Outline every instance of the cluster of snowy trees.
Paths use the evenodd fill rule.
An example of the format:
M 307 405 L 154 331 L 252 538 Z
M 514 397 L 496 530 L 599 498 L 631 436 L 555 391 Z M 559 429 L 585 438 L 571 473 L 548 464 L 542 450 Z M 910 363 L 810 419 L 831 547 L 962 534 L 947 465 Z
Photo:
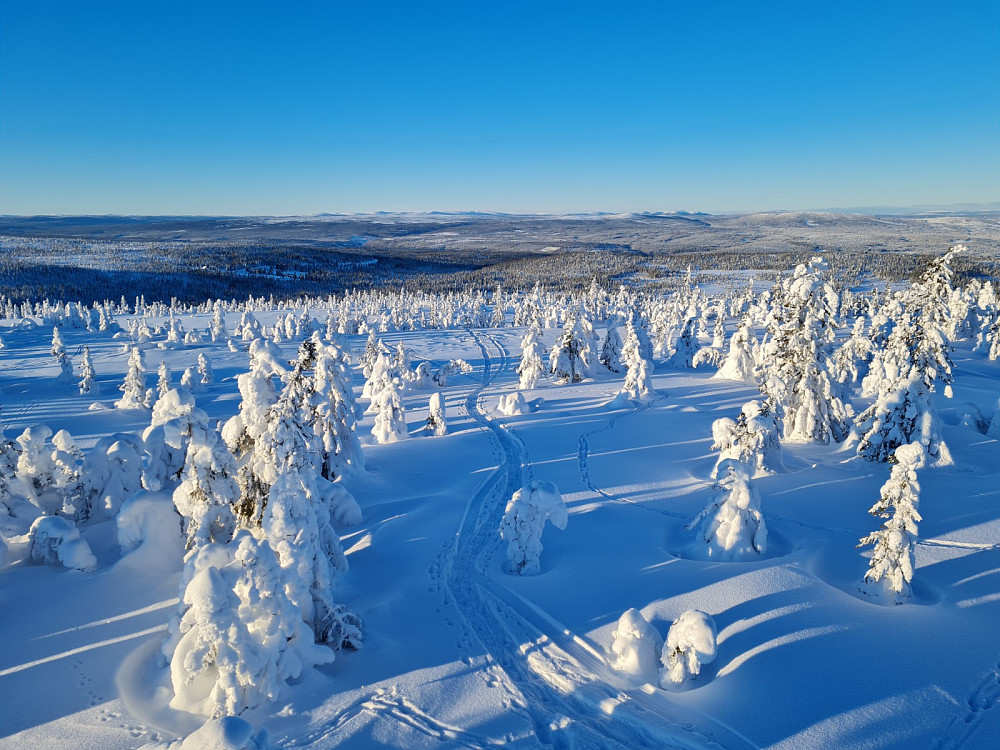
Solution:
M 656 629 L 638 609 L 632 608 L 622 614 L 612 635 L 612 668 L 640 682 L 658 684 L 664 688 L 675 688 L 696 679 L 704 666 L 713 662 L 717 654 L 717 631 L 713 617 L 699 610 L 686 610 L 671 623 L 665 641 Z

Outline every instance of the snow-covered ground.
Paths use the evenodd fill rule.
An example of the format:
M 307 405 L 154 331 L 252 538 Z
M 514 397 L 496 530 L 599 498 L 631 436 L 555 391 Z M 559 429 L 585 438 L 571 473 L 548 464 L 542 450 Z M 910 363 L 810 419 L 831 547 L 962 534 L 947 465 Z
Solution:
M 768 532 L 767 554 L 755 562 L 707 562 L 689 554 L 695 532 L 685 528 L 712 497 L 712 423 L 760 395 L 753 384 L 711 379 L 712 370 L 673 370 L 658 360 L 652 381 L 658 395 L 642 402 L 613 401 L 624 376 L 605 374 L 568 386 L 545 380 L 524 395 L 531 413 L 507 417 L 498 410 L 500 396 L 517 390 L 522 327 L 383 333 L 386 345 L 404 344 L 417 360 L 467 360 L 473 371 L 453 376 L 443 389 L 449 434 L 436 438 L 423 432 L 431 389 L 404 394 L 410 439 L 380 446 L 370 439 L 372 415 L 362 421 L 367 470 L 347 482 L 363 511 L 363 523 L 337 527 L 351 568 L 337 580 L 335 597 L 363 619 L 365 644 L 287 685 L 279 699 L 242 715 L 281 748 L 547 747 L 700 748 L 995 748 L 1000 737 L 1000 537 L 999 442 L 961 424 L 960 404 L 974 402 L 989 417 L 1000 394 L 1000 363 L 958 344 L 953 400 L 934 397 L 954 466 L 920 469 L 920 524 L 912 597 L 904 606 L 879 606 L 857 592 L 871 552 L 855 546 L 880 523 L 869 514 L 890 467 L 857 459 L 854 445 L 784 444 L 784 471 L 754 480 Z M 94 573 L 28 563 L 23 541 L 12 540 L 0 583 L 0 748 L 132 748 L 189 734 L 205 719 L 163 708 L 169 685 L 158 652 L 178 603 L 182 551 L 150 543 L 122 556 L 115 521 L 96 514 L 80 531 L 98 559 Z M 62 335 L 72 359 L 88 343 L 102 392 L 80 397 L 75 384 L 57 384 L 49 327 L 26 329 L 0 323 L 0 401 L 8 439 L 35 423 L 69 431 L 84 451 L 112 432 L 142 433 L 150 412 L 112 408 L 127 367 L 121 342 L 105 334 L 66 329 Z M 666 690 L 612 670 L 612 638 L 621 614 L 637 608 L 663 638 L 680 613 L 696 608 L 712 616 L 718 631 L 717 655 L 686 688 Z M 512 494 L 532 479 L 556 484 L 569 511 L 565 530 L 545 527 L 539 576 L 510 576 L 498 527 Z M 147 349 L 148 386 L 162 357 L 175 378 L 205 352 L 216 380 L 195 396 L 210 418 L 227 419 L 238 411 L 236 376 L 247 370 L 247 353 L 204 342 L 177 349 Z M 210 315 L 184 316 L 187 329 L 207 327 Z M 364 336 L 347 337 L 355 359 L 365 347 Z M 558 331 L 544 331 L 549 347 Z M 354 367 L 357 393 L 364 379 Z M 281 347 L 293 359 L 295 343 Z

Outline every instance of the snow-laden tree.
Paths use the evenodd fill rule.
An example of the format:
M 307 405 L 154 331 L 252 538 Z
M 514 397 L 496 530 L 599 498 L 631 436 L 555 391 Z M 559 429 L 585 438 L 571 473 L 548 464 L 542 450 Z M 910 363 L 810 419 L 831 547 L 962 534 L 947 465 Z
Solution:
M 287 571 L 280 566 L 268 542 L 243 531 L 229 545 L 207 544 L 194 548 L 185 561 L 179 617 L 172 620 L 162 651 L 168 660 L 173 691 L 171 707 L 210 716 L 234 715 L 279 698 L 282 685 L 301 676 L 304 669 L 333 661 L 333 651 L 314 643 L 312 635 L 286 591 Z
M 627 398 L 637 400 L 649 398 L 656 395 L 652 382 L 652 363 L 648 357 L 644 355 L 644 349 L 635 320 L 629 319 L 626 328 L 626 335 L 623 347 L 623 361 L 627 368 L 625 381 L 620 393 Z
M 430 396 L 426 429 L 428 433 L 437 436 L 442 436 L 447 434 L 447 422 L 445 410 L 444 400 L 439 392 L 435 392 Z
M 519 377 L 519 388 L 523 390 L 533 389 L 537 386 L 538 380 L 545 374 L 545 366 L 543 360 L 543 346 L 541 340 L 541 331 L 536 325 L 532 325 L 528 329 L 521 343 L 522 353 L 521 361 L 517 369 Z
M 617 316 L 613 316 L 608 319 L 606 333 L 601 346 L 601 351 L 599 359 L 600 363 L 610 371 L 618 374 L 621 370 L 623 348 L 624 344 L 618 332 L 619 320 Z
M 60 367 L 60 373 L 57 378 L 57 382 L 63 384 L 75 383 L 77 379 L 73 369 L 72 363 L 67 353 L 58 327 L 54 327 L 51 348 L 51 354 L 56 360 Z
M 162 398 L 173 386 L 171 384 L 171 372 L 166 360 L 161 360 L 158 366 L 157 375 L 157 384 L 156 389 L 158 398 Z
M 233 510 L 240 497 L 236 462 L 219 433 L 202 423 L 193 423 L 188 443 L 181 484 L 173 491 L 173 503 L 182 517 L 187 543 L 187 549 L 213 542 L 225 544 L 231 540 L 236 529 L 236 520 Z
M 397 379 L 391 378 L 385 373 L 384 382 L 373 402 L 376 413 L 371 433 L 379 444 L 392 443 L 407 438 L 408 434 L 404 408 L 400 395 L 401 385 Z
M 200 384 L 210 384 L 215 382 L 214 373 L 210 363 L 204 353 L 199 353 L 197 360 L 197 371 L 200 377 Z
M 400 376 L 399 371 L 394 365 L 387 351 L 380 351 L 370 369 L 370 373 L 362 389 L 362 398 L 369 399 L 370 403 L 367 412 L 376 412 L 379 393 L 389 383 Z
M 128 361 L 128 369 L 124 381 L 119 389 L 123 394 L 122 398 L 116 402 L 115 407 L 121 409 L 135 409 L 146 408 L 145 365 L 145 359 L 141 349 L 132 345 Z
M 306 361 L 300 356 L 277 401 L 267 412 L 266 429 L 257 439 L 241 473 L 241 499 L 236 512 L 241 524 L 268 540 L 283 568 L 289 571 L 288 594 L 314 632 L 317 641 L 338 649 L 345 646 L 356 647 L 361 643 L 360 623 L 355 616 L 333 600 L 332 586 L 337 574 L 347 570 L 347 561 L 336 533 L 330 524 L 329 483 L 319 475 L 315 450 L 316 437 L 303 417 L 307 386 L 304 382 Z
M 912 442 L 919 442 L 936 466 L 950 465 L 952 461 L 949 449 L 942 439 L 938 422 L 932 408 L 928 391 L 923 381 L 915 376 L 894 390 L 881 395 L 858 419 L 862 436 L 857 449 L 858 455 L 870 461 L 887 462 L 899 446 Z
M 771 474 L 782 469 L 782 458 L 778 424 L 773 403 L 768 400 L 754 400 L 744 404 L 735 421 L 728 418 L 717 419 L 712 425 L 713 441 L 712 450 L 720 450 L 720 455 L 711 475 L 715 479 L 724 461 L 735 460 L 746 465 L 751 476 L 762 476 Z
M 58 565 L 86 572 L 92 572 L 96 569 L 97 561 L 89 545 L 81 536 L 75 524 L 68 519 L 56 516 L 41 516 L 33 522 L 28 533 L 28 555 L 30 560 L 43 564 Z
M 197 407 L 193 395 L 183 386 L 169 391 L 154 404 L 150 425 L 143 431 L 142 440 L 148 458 L 142 481 L 149 490 L 160 490 L 176 482 L 184 468 L 190 438 L 194 429 L 208 429 L 208 415 Z
M 756 367 L 750 345 L 749 323 L 745 321 L 740 324 L 730 340 L 729 351 L 719 369 L 712 377 L 718 379 L 724 379 L 740 381 L 752 380 Z
M 876 351 L 869 372 L 862 381 L 862 396 L 881 396 L 898 389 L 902 384 L 917 377 L 928 392 L 934 392 L 938 384 L 944 385 L 944 395 L 950 399 L 953 367 L 949 346 L 940 327 L 932 322 L 930 315 L 924 313 L 911 296 L 907 307 L 897 306 L 893 314 L 893 326 L 885 341 L 884 347 Z
M 818 442 L 824 444 L 843 441 L 848 436 L 850 420 L 843 402 L 836 396 L 828 373 L 814 353 L 806 349 L 802 362 L 798 369 L 798 378 L 792 382 L 786 396 L 784 423 L 784 434 L 787 441 Z
M 306 396 L 306 421 L 316 436 L 321 478 L 333 481 L 352 471 L 361 471 L 364 467 L 364 455 L 356 430 L 357 413 L 358 409 L 351 384 L 351 376 L 344 351 L 339 346 L 323 344 L 318 335 L 314 333 L 310 341 L 315 350 L 312 383 Z
M 868 373 L 871 360 L 874 355 L 874 346 L 871 340 L 865 333 L 865 317 L 858 317 L 854 322 L 851 334 L 835 351 L 831 362 L 833 379 L 844 389 L 848 391 L 861 384 L 862 380 Z
M 674 351 L 666 363 L 669 367 L 681 369 L 693 369 L 693 362 L 699 348 L 694 330 L 695 318 L 689 318 L 685 323 L 675 344 Z
M 78 386 L 81 395 L 86 395 L 98 392 L 99 388 L 96 379 L 96 375 L 90 354 L 89 345 L 84 345 L 81 368 L 81 374 Z
M 549 357 L 549 369 L 554 378 L 560 383 L 577 383 L 589 374 L 588 364 L 594 360 L 590 339 L 592 327 L 581 314 L 568 316 L 561 334 L 552 348 Z
M 662 637 L 646 619 L 638 609 L 632 608 L 622 614 L 612 635 L 611 650 L 614 656 L 610 663 L 611 667 L 617 671 L 646 683 L 655 682 L 658 674 L 663 643 Z
M 696 678 L 701 671 L 701 667 L 714 661 L 717 654 L 717 632 L 715 622 L 711 616 L 699 610 L 686 610 L 671 625 L 661 655 L 662 670 L 660 680 L 662 688 L 682 684 L 685 680 Z
M 28 499 L 46 513 L 53 513 L 60 505 L 57 482 L 57 468 L 53 460 L 52 429 L 45 425 L 30 425 L 15 439 L 20 448 L 17 456 L 16 475 L 19 484 Z
M 917 525 L 921 518 L 917 510 L 920 489 L 915 473 L 926 464 L 924 447 L 917 442 L 898 446 L 893 455 L 894 464 L 888 481 L 881 487 L 879 499 L 869 511 L 872 515 L 886 520 L 881 529 L 868 535 L 860 540 L 859 547 L 873 545 L 872 559 L 859 589 L 865 594 L 899 604 L 909 597 L 914 568 L 914 551 L 917 539 Z
M 698 558 L 726 561 L 759 559 L 766 551 L 767 529 L 760 511 L 760 496 L 750 477 L 750 468 L 739 460 L 725 459 L 718 468 L 719 475 L 712 500 L 688 525 L 689 529 L 697 529 L 697 539 L 692 549 Z
M 540 573 L 541 538 L 545 522 L 549 521 L 559 530 L 565 529 L 568 518 L 567 510 L 557 486 L 550 482 L 532 480 L 528 485 L 516 491 L 507 505 L 499 529 L 501 537 L 507 544 L 507 571 L 513 574 L 534 575 Z

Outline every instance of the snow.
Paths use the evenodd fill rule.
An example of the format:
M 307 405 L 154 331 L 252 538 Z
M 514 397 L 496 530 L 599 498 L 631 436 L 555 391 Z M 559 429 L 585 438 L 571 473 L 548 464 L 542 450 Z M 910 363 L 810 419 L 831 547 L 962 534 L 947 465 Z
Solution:
M 3 529 L 7 559 L 0 575 L 0 747 L 129 749 L 180 740 L 179 748 L 339 747 L 667 747 L 892 748 L 901 747 L 994 748 L 1000 727 L 996 625 L 1000 618 L 1000 507 L 997 503 L 996 439 L 962 423 L 967 403 L 993 414 L 1000 366 L 959 341 L 954 352 L 956 407 L 937 392 L 929 395 L 955 464 L 920 469 L 920 521 L 910 598 L 902 606 L 877 606 L 857 590 L 871 553 L 855 545 L 879 524 L 868 513 L 892 469 L 855 456 L 856 445 L 786 444 L 781 447 L 782 470 L 752 478 L 767 531 L 767 552 L 731 562 L 685 554 L 697 530 L 686 528 L 712 498 L 712 422 L 737 416 L 759 394 L 750 380 L 713 378 L 710 370 L 669 369 L 662 358 L 649 361 L 650 397 L 614 401 L 626 374 L 596 373 L 579 383 L 561 385 L 543 377 L 523 396 L 538 408 L 510 418 L 496 409 L 500 397 L 518 390 L 522 327 L 381 333 L 388 347 L 402 343 L 424 362 L 468 361 L 472 372 L 454 372 L 439 392 L 449 417 L 446 435 L 378 444 L 368 437 L 377 415 L 360 420 L 367 468 L 320 488 L 329 493 L 332 521 L 350 565 L 332 589 L 364 622 L 364 644 L 281 684 L 277 698 L 217 722 L 169 708 L 170 680 L 160 649 L 180 604 L 184 535 L 169 492 L 141 491 L 136 473 L 95 474 L 95 513 L 76 529 L 96 561 L 94 573 L 28 563 L 28 538 Z M 60 368 L 49 352 L 51 327 L 0 322 L 6 348 L 0 351 L 0 399 L 9 437 L 37 424 L 67 430 L 89 458 L 97 444 L 126 470 L 153 413 L 144 409 L 87 410 L 96 393 L 81 397 L 75 384 L 55 383 Z M 558 487 L 565 530 L 545 529 L 538 576 L 509 576 L 499 527 L 509 500 L 532 482 Z M 211 423 L 237 415 L 248 352 L 204 339 L 188 348 L 145 350 L 150 374 L 163 358 L 178 375 L 204 351 L 216 375 L 193 399 Z M 692 690 L 661 690 L 648 646 L 668 636 L 689 610 L 698 610 L 715 623 L 715 659 L 709 661 L 708 619 L 682 633 L 700 665 Z M 104 407 L 113 407 L 129 358 L 109 333 L 62 330 L 68 353 L 89 344 Z M 296 343 L 252 339 L 263 373 L 287 374 Z M 428 392 L 399 393 L 406 433 L 415 435 L 429 415 Z M 211 312 L 180 315 L 186 331 L 208 328 Z M 345 338 L 356 363 L 366 338 L 359 335 Z M 255 316 L 269 328 L 280 313 L 261 309 Z M 550 350 L 561 330 L 549 327 L 540 334 Z M 274 403 L 247 384 L 263 413 Z M 554 491 L 538 494 L 559 519 Z M 350 369 L 356 393 L 365 381 L 356 365 Z

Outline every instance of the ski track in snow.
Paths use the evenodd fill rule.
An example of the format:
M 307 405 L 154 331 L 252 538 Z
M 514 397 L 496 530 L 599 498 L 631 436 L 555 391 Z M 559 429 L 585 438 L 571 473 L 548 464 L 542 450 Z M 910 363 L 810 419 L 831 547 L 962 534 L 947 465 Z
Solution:
M 504 706 L 528 720 L 539 744 L 559 748 L 693 748 L 720 747 L 717 742 L 694 729 L 685 716 L 676 716 L 662 696 L 632 695 L 613 684 L 601 653 L 513 592 L 492 581 L 488 572 L 501 546 L 498 529 L 508 498 L 532 476 L 531 465 L 524 445 L 513 432 L 486 414 L 480 403 L 499 373 L 510 367 L 510 357 L 496 337 L 469 331 L 483 353 L 482 383 L 467 395 L 465 407 L 468 415 L 488 431 L 499 463 L 496 470 L 471 498 L 454 540 L 430 569 L 443 605 L 457 611 L 458 621 L 450 621 L 460 634 L 459 646 L 469 653 L 486 655 L 488 681 L 508 693 Z M 752 746 L 726 727 L 712 723 L 711 732 L 724 737 L 726 747 Z M 498 350 L 496 367 L 487 346 Z M 487 741 L 475 738 L 479 745 L 490 746 Z M 464 742 L 474 739 L 466 733 Z

